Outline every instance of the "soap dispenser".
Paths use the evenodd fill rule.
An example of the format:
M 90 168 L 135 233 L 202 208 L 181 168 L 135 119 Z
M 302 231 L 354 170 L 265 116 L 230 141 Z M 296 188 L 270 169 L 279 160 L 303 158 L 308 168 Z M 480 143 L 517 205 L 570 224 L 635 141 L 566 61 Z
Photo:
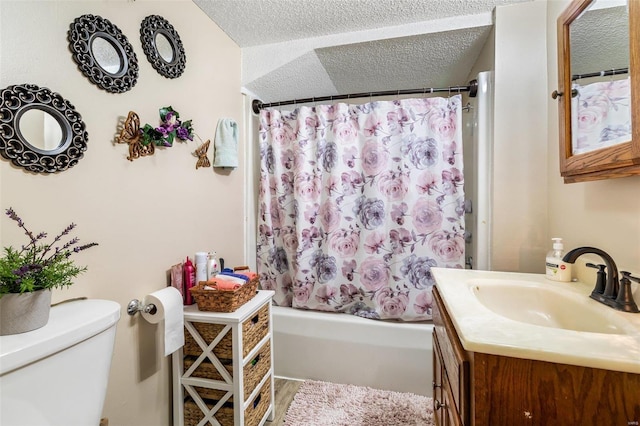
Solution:
M 563 282 L 571 282 L 571 264 L 563 261 L 562 259 L 564 255 L 562 238 L 552 238 L 553 243 L 552 250 L 547 253 L 545 267 L 546 265 L 546 278 L 551 280 Z

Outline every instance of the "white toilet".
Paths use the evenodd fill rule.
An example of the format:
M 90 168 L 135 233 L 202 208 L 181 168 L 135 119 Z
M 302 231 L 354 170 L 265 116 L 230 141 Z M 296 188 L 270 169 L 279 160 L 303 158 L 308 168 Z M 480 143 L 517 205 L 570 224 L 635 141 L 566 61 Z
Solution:
M 120 317 L 120 306 L 116 302 L 103 300 L 77 300 L 63 303 L 52 308 L 48 324 L 40 329 L 25 333 L 0 337 L 0 426 L 99 426 L 107 386 L 115 339 L 116 325 Z

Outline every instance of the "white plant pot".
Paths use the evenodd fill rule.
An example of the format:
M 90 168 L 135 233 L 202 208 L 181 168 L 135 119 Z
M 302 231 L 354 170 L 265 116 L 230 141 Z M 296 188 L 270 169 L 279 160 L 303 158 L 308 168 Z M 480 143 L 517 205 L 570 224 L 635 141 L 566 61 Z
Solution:
M 47 324 L 49 317 L 51 301 L 51 290 L 39 290 L 34 292 L 19 294 L 5 294 L 0 299 L 0 336 L 16 334 L 27 332 L 40 328 Z

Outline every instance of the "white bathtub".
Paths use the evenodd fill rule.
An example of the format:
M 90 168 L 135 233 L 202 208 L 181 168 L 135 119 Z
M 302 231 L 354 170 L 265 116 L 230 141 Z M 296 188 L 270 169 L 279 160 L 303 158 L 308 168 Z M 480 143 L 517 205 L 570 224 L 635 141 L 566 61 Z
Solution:
M 374 388 L 414 393 L 432 397 L 432 372 L 433 368 L 432 341 L 433 324 L 429 323 L 406 323 L 375 321 L 346 314 L 336 314 L 301 310 L 274 306 L 272 311 L 273 315 L 274 368 L 275 376 L 296 379 L 310 379 L 365 386 Z

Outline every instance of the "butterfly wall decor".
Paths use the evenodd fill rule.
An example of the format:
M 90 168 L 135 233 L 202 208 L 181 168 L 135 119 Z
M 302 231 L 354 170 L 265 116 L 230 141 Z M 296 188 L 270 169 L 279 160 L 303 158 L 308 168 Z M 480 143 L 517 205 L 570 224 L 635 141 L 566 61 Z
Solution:
M 207 152 L 209 148 L 210 144 L 210 140 L 208 140 L 201 145 L 201 146 L 196 149 L 195 153 L 198 158 L 196 165 L 196 169 L 203 167 L 210 167 L 210 162 L 207 156 Z
M 140 157 L 153 155 L 155 151 L 155 147 L 153 143 L 146 145 L 142 144 L 142 139 L 140 131 L 140 121 L 138 115 L 134 111 L 130 111 L 125 121 L 124 126 L 120 134 L 116 140 L 119 143 L 126 143 L 129 147 L 129 156 L 126 158 L 130 161 Z

